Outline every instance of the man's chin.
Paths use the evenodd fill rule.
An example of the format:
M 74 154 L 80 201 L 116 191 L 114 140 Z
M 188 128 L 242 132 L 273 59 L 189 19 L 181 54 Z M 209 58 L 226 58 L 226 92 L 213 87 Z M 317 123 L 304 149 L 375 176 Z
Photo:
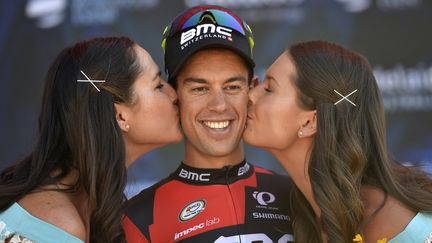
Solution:
M 215 143 L 207 145 L 205 151 L 201 151 L 205 154 L 210 155 L 208 156 L 221 157 L 228 156 L 234 154 L 239 150 L 242 145 L 242 143 L 238 142 L 237 143 L 233 142 L 220 141 Z

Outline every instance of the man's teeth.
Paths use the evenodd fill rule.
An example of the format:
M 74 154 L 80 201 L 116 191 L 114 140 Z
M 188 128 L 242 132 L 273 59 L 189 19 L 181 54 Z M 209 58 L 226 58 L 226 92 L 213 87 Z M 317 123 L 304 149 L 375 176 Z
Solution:
M 230 122 L 230 121 L 213 122 L 211 121 L 204 121 L 204 124 L 208 127 L 214 129 L 222 129 L 228 127 L 228 126 Z

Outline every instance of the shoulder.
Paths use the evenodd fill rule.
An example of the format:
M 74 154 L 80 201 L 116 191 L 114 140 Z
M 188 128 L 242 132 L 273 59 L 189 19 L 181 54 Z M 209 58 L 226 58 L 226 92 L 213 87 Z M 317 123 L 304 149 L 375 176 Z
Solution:
M 124 203 L 125 213 L 128 218 L 134 222 L 144 222 L 148 223 L 152 221 L 153 216 L 153 212 L 155 199 L 159 189 L 162 187 L 170 186 L 170 182 L 173 181 L 171 177 L 168 177 L 164 179 L 149 187 L 144 189 L 139 193 L 128 200 Z M 178 189 L 173 188 L 177 191 Z
M 281 186 L 287 187 L 292 185 L 292 179 L 288 175 L 280 174 L 275 172 L 258 166 L 254 166 L 254 169 L 257 176 L 259 178 L 261 177 L 266 180 L 270 180 L 273 184 L 283 183 Z
M 18 201 L 19 205 L 22 207 L 33 216 L 63 230 L 64 231 L 84 241 L 86 238 L 86 227 L 76 207 L 69 201 L 64 193 L 53 191 L 42 191 L 28 194 Z
M 292 193 L 295 187 L 295 185 L 292 180 L 289 176 L 276 173 L 260 167 L 254 167 L 256 179 L 256 190 L 260 192 L 273 194 L 275 197 L 289 205 L 291 204 L 291 199 Z
M 257 166 L 253 166 L 256 173 L 269 174 L 273 175 L 276 174 L 276 173 L 270 170 L 268 170 L 264 168 Z
M 391 239 L 403 231 L 415 216 L 417 212 L 388 194 L 385 200 L 385 193 L 381 190 L 377 188 L 366 186 L 366 188 L 362 188 L 362 196 L 365 201 L 365 219 L 367 224 L 364 228 L 365 237 L 366 242 L 376 242 L 384 238 Z M 375 215 L 372 214 L 379 209 Z M 378 208 L 382 205 L 381 209 Z M 368 218 L 370 222 L 367 222 Z
M 142 204 L 145 203 L 153 202 L 156 193 L 159 188 L 165 185 L 171 181 L 172 181 L 171 177 L 168 177 L 142 190 L 137 194 L 129 199 L 125 202 L 125 207 L 128 209 L 136 207 L 142 207 Z
M 125 212 L 125 216 L 122 221 L 123 228 L 128 242 L 146 242 L 145 237 L 150 238 L 149 226 L 153 224 L 154 220 L 154 209 L 155 199 L 158 189 L 168 184 L 172 181 L 169 177 L 145 189 L 125 202 L 124 206 Z

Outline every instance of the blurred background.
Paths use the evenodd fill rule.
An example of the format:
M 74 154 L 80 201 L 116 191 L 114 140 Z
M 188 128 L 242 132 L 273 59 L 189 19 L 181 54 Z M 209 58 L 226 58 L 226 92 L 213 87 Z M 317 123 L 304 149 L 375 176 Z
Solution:
M 286 47 L 295 42 L 318 39 L 335 42 L 364 54 L 371 62 L 383 96 L 386 110 L 388 146 L 392 157 L 408 166 L 419 166 L 432 173 L 432 1 L 426 0 L 142 0 L 0 0 L 0 170 L 22 158 L 31 151 L 37 135 L 37 118 L 41 101 L 43 81 L 49 65 L 61 49 L 78 41 L 99 36 L 125 35 L 131 37 L 148 51 L 159 65 L 163 65 L 162 51 L 160 45 L 162 31 L 176 15 L 185 9 L 196 5 L 215 4 L 229 8 L 247 21 L 252 28 L 255 39 L 254 56 L 257 64 L 256 73 L 262 78 L 265 70 Z M 129 181 L 126 194 L 130 196 L 170 174 L 177 167 L 183 156 L 183 144 L 168 146 L 145 155 L 129 168 Z M 262 150 L 246 146 L 246 156 L 250 162 L 281 173 L 283 169 L 271 155 Z

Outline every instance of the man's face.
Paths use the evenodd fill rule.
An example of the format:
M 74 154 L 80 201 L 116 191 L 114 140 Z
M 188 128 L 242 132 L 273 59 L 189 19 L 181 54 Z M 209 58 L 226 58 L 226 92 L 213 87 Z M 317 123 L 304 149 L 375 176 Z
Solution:
M 220 49 L 209 49 L 200 51 L 191 56 L 185 64 L 177 77 L 177 90 L 179 101 L 181 123 L 186 139 L 185 144 L 187 150 L 205 157 L 214 157 L 227 156 L 242 151 L 240 143 L 245 124 L 247 114 L 248 92 L 248 70 L 245 63 L 240 56 L 228 50 Z

